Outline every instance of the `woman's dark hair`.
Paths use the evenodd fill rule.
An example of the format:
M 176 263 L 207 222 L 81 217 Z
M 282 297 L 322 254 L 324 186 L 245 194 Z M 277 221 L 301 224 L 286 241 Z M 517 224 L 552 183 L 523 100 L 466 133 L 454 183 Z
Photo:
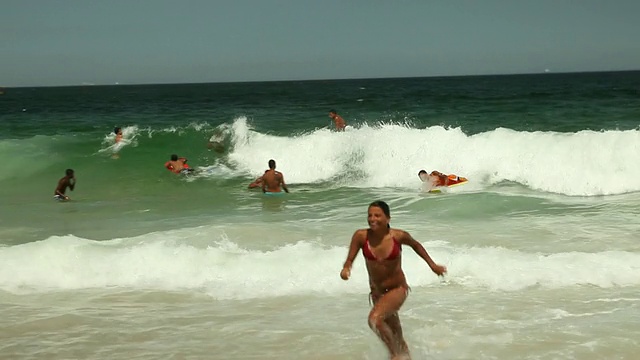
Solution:
M 385 215 L 389 218 L 390 216 L 390 210 L 389 205 L 385 202 L 381 200 L 379 200 L 372 202 L 369 206 L 369 208 L 373 207 L 377 207 L 381 209 Z M 388 223 L 387 227 L 390 228 L 390 226 Z
M 114 130 L 114 134 L 116 134 L 116 136 L 121 129 L 120 127 L 115 127 Z

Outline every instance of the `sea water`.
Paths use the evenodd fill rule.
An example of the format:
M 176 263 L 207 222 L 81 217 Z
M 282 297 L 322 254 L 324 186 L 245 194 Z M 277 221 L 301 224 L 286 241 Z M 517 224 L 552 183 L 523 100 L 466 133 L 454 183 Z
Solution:
M 438 263 L 448 266 L 448 275 L 439 279 L 408 246 L 403 252 L 403 267 L 412 290 L 399 313 L 413 359 L 634 359 L 640 346 L 640 106 L 640 72 L 257 83 L 39 88 L 9 88 L 0 97 L 0 198 L 0 359 L 387 359 L 386 349 L 367 326 L 369 284 L 361 255 L 357 258 L 349 282 L 338 277 L 354 230 L 366 227 L 367 205 L 377 199 L 391 204 L 391 226 L 409 231 Z M 266 197 L 246 186 L 265 171 L 268 159 L 274 159 L 292 193 L 279 197 Z M 417 172 L 422 169 L 457 174 L 471 181 L 444 194 L 424 193 Z M 74 168 L 78 182 L 67 203 L 52 200 L 55 186 L 67 168 Z M 187 157 L 198 173 L 185 178 L 163 168 L 172 153 Z M 327 111 L 335 108 L 351 127 L 347 132 L 334 132 Z M 123 128 L 124 141 L 114 146 L 115 126 Z M 211 136 L 222 148 L 207 146 Z

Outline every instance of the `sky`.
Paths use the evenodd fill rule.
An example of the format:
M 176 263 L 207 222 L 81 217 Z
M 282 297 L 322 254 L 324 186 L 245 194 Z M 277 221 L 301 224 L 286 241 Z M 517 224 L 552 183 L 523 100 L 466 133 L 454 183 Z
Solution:
M 626 70 L 640 70 L 640 0 L 538 0 L 534 1 L 514 0 L 401 0 L 397 1 L 367 0 L 110 0 L 106 1 L 66 0 L 5 0 L 0 8 L 0 87 L 67 85 L 220 82 L 467 75 Z

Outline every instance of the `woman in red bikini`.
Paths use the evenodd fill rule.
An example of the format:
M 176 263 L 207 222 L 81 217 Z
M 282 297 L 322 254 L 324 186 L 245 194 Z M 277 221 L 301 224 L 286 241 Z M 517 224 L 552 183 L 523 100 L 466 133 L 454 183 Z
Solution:
M 387 346 L 392 360 L 409 358 L 408 347 L 403 337 L 398 311 L 407 297 L 409 288 L 403 271 L 401 267 L 401 245 L 409 245 L 420 257 L 424 259 L 434 273 L 440 276 L 447 272 L 446 267 L 436 264 L 421 244 L 405 231 L 398 229 L 392 229 L 389 224 L 390 218 L 390 208 L 384 201 L 375 201 L 368 206 L 368 219 L 369 229 L 360 229 L 355 232 L 352 238 L 347 258 L 340 275 L 343 280 L 349 280 L 352 264 L 359 250 L 362 249 L 368 273 L 373 307 L 369 313 L 368 322 L 371 328 Z

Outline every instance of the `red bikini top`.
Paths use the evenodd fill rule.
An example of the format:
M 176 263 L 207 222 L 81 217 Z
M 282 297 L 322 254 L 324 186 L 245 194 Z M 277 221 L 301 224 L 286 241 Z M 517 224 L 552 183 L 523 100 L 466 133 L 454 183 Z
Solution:
M 366 259 L 375 261 L 382 260 L 391 260 L 395 259 L 400 255 L 401 251 L 401 244 L 392 236 L 393 243 L 393 247 L 391 251 L 388 256 L 384 259 L 380 259 L 376 258 L 376 257 L 372 251 L 367 237 L 365 240 L 365 243 L 363 247 L 363 254 Z

